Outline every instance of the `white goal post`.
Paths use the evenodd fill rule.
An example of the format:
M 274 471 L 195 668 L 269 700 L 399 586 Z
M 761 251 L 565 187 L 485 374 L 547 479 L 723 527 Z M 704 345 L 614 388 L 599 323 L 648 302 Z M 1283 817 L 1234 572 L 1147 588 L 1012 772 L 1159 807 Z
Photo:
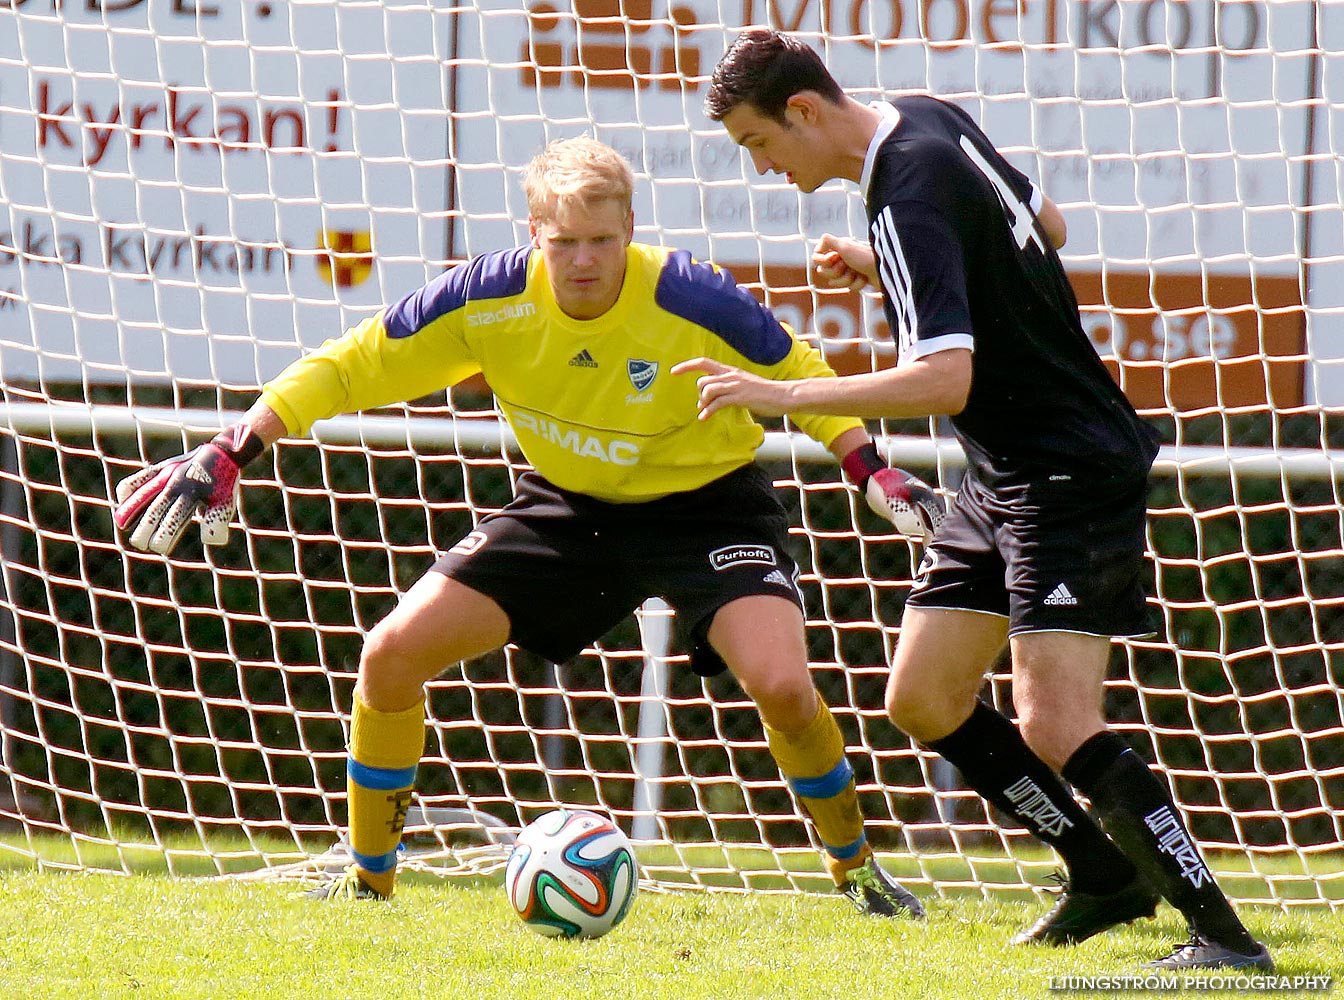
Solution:
M 508 499 L 522 456 L 481 386 L 319 424 L 310 440 L 284 442 L 249 470 L 230 545 L 206 552 L 191 534 L 171 560 L 132 551 L 110 526 L 111 486 L 134 468 L 185 449 L 240 414 L 261 382 L 299 355 L 459 260 L 525 239 L 520 168 L 545 140 L 588 132 L 618 147 L 635 165 L 637 239 L 682 247 L 726 267 L 848 373 L 892 364 L 892 342 L 874 297 L 817 293 L 806 282 L 807 249 L 822 232 L 862 232 L 862 205 L 850 185 L 801 196 L 780 178 L 762 177 L 700 109 L 707 72 L 743 25 L 768 22 L 807 37 L 857 97 L 928 91 L 963 105 L 1062 208 L 1071 234 L 1063 254 L 1090 336 L 1137 407 L 1164 435 L 1150 499 L 1149 544 L 1157 637 L 1116 643 L 1107 710 L 1165 779 L 1232 897 L 1269 905 L 1340 905 L 1344 894 L 1344 232 L 1344 7 L 1296 0 L 1187 3 L 959 0 L 533 0 L 261 3 L 15 0 L 0 15 L 0 863 L 199 874 L 285 872 L 329 864 L 343 821 L 347 717 L 361 639 L 441 550 Z M 551 665 L 513 649 L 451 668 L 431 685 L 426 753 L 406 844 L 408 863 L 439 873 L 494 871 L 518 825 L 557 803 L 601 808 L 636 837 L 647 876 L 666 885 L 770 891 L 824 888 L 816 853 L 745 697 L 727 678 L 697 679 L 669 640 L 666 610 L 653 604 L 569 663 Z M 903 878 L 926 891 L 987 893 L 1038 885 L 1055 862 L 886 722 L 881 695 L 916 552 L 869 519 L 823 449 L 780 423 L 759 454 L 793 508 L 814 672 L 848 742 L 872 842 Z M 936 422 L 891 422 L 873 427 L 891 459 L 955 493 L 963 458 Z M 1008 709 L 1006 676 L 993 674 L 986 693 Z

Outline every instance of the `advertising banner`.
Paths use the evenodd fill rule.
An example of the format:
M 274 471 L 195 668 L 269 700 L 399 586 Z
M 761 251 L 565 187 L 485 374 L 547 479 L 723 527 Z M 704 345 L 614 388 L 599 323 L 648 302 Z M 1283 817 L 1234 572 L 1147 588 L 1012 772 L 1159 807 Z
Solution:
M 705 79 L 743 25 L 766 23 L 805 34 L 856 98 L 928 91 L 961 104 L 1063 210 L 1070 230 L 1064 254 L 1092 339 L 1139 406 L 1171 409 L 1344 399 L 1344 378 L 1306 370 L 1306 355 L 1328 363 L 1344 355 L 1327 328 L 1314 330 L 1302 295 L 1344 286 L 1329 224 L 1306 246 L 1304 197 L 1339 200 L 1319 162 L 1324 127 L 1310 115 L 1312 3 L 1049 0 L 579 0 L 480 0 L 472 5 L 207 4 L 205 0 L 13 1 L 0 17 L 20 29 L 0 45 L 0 365 L 6 378 L 157 379 L 255 385 L 292 358 L 460 259 L 527 239 L 521 168 L 547 140 L 589 132 L 626 153 L 638 172 L 637 239 L 680 246 L 734 270 L 849 371 L 895 360 L 873 296 L 817 295 L 806 285 L 810 244 L 824 232 L 863 234 L 864 212 L 855 186 L 836 183 L 803 197 L 778 177 L 755 178 L 749 161 L 701 110 Z

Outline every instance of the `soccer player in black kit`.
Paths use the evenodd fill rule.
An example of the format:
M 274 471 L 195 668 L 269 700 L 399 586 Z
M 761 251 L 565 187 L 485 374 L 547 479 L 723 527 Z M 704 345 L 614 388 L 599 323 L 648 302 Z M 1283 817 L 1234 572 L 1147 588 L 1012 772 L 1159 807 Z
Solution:
M 1003 158 L 967 113 L 927 95 L 865 105 L 845 95 L 812 48 L 778 31 L 751 29 L 739 35 L 714 72 L 704 107 L 747 152 L 759 173 L 782 173 L 804 193 L 838 177 L 859 183 L 868 208 L 869 242 L 824 236 L 812 256 L 817 282 L 829 288 L 880 287 L 901 356 L 896 368 L 837 379 L 772 382 L 713 361 L 690 361 L 678 370 L 699 372 L 702 414 L 741 404 L 761 415 L 810 412 L 873 418 L 948 415 L 968 458 L 968 472 L 955 503 L 925 551 L 907 604 L 885 699 L 895 725 L 954 764 L 974 790 L 1056 850 L 1069 870 L 1064 890 L 1050 913 L 1015 938 L 1015 943 L 1073 944 L 1116 925 L 1153 914 L 1160 895 L 1190 922 L 1190 940 L 1149 966 L 1157 969 L 1272 968 L 1271 955 L 1244 928 L 1202 859 L 1165 785 L 1103 718 L 1103 691 L 1112 637 L 1151 634 L 1143 584 L 1146 480 L 1157 449 L 1153 435 L 1118 389 L 1081 329 L 1077 304 L 1056 251 L 1066 238 L 1064 217 L 1031 181 Z M 985 675 L 1006 642 L 1010 649 L 1017 725 L 977 697 Z M 1100 826 L 1079 806 L 1058 775 L 1092 800 Z M 846 471 L 861 480 L 869 469 L 847 460 Z M 878 468 L 875 448 L 865 462 Z

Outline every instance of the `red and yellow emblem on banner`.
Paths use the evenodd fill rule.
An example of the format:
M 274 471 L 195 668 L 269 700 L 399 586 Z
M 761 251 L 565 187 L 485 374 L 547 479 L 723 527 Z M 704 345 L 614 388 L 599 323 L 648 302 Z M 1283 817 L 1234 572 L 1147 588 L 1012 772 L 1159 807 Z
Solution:
M 372 269 L 373 257 L 370 231 L 322 230 L 319 236 L 319 252 L 317 256 L 317 267 L 322 277 L 335 287 L 342 288 L 355 286 L 367 279 Z

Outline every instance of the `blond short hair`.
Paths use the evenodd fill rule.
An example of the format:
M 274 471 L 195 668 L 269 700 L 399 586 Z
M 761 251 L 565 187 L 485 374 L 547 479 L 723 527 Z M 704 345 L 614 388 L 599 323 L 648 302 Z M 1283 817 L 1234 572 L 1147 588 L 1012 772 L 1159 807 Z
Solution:
M 630 210 L 634 183 L 633 172 L 627 160 L 612 147 L 589 137 L 581 137 L 552 141 L 528 165 L 524 178 L 524 189 L 531 217 L 540 220 L 552 220 L 561 209 L 609 199 L 618 201 L 626 213 Z

